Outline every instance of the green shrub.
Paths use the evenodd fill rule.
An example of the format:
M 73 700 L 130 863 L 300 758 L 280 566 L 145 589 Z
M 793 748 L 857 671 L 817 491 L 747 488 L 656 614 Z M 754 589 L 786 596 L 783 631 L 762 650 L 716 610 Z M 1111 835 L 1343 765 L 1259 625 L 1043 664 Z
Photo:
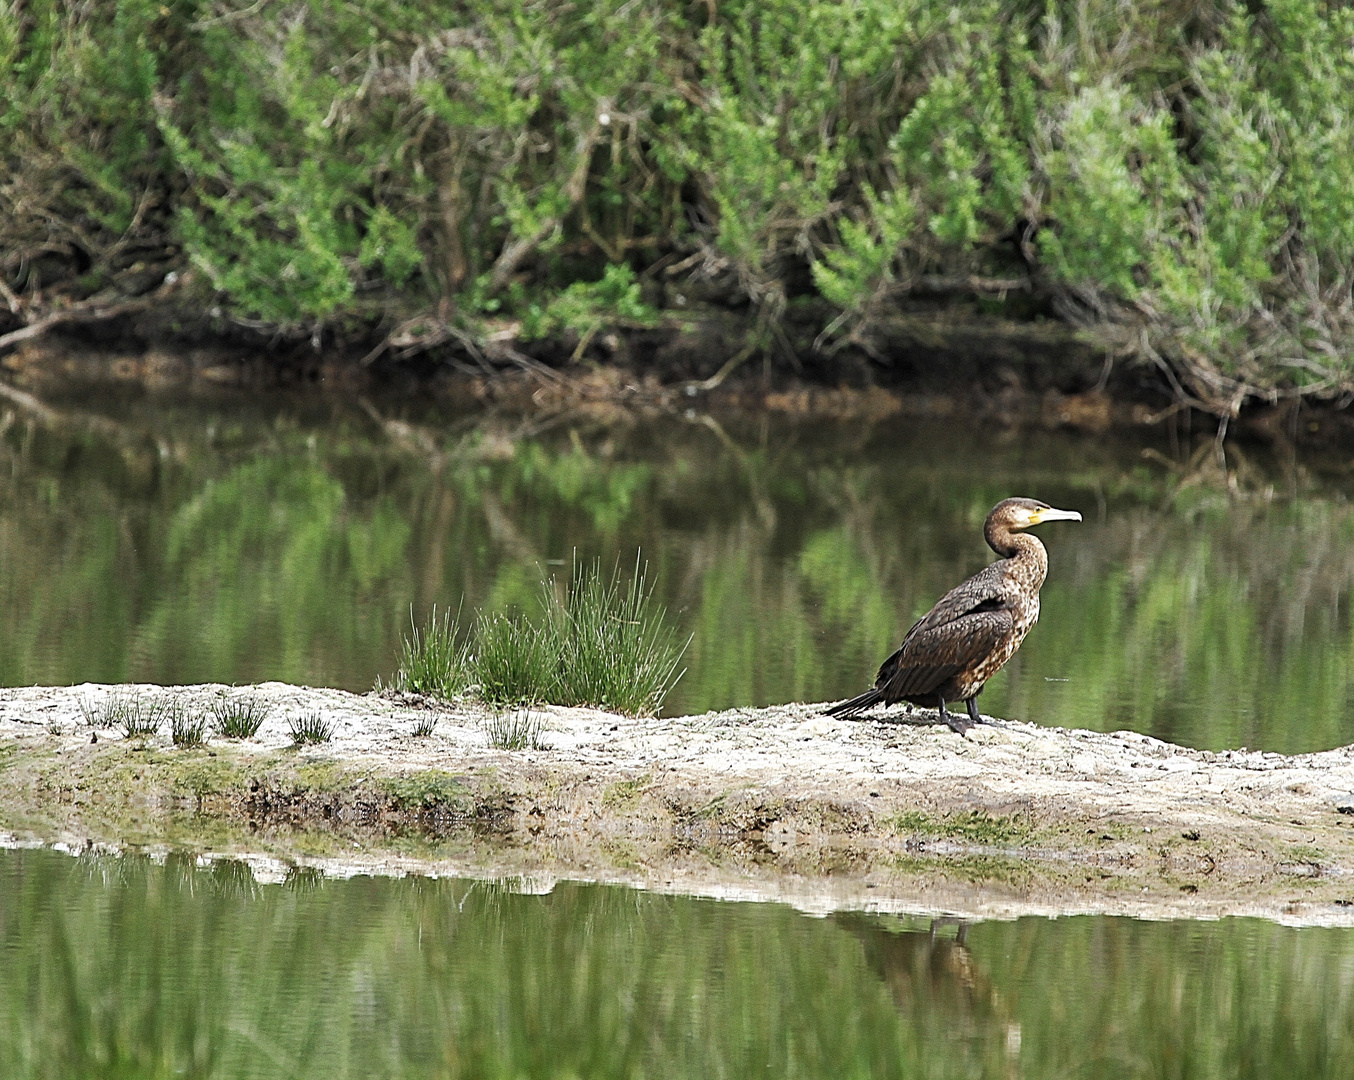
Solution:
M 520 615 L 482 614 L 476 622 L 473 651 L 473 659 L 478 695 L 486 702 L 496 705 L 516 705 L 552 700 L 557 697 L 560 656 L 557 639 L 538 623 Z
M 590 567 L 575 566 L 573 576 L 562 598 L 548 583 L 543 589 L 547 633 L 558 657 L 554 700 L 561 704 L 598 706 L 630 714 L 657 714 L 668 691 L 680 675 L 676 668 L 683 650 L 677 648 L 673 629 L 665 624 L 663 610 L 652 605 L 652 586 L 646 584 L 643 567 L 637 561 L 634 572 L 622 588 L 618 568 L 607 579 L 596 562 Z
M 679 266 L 757 308 L 758 341 L 772 342 L 791 298 L 810 291 L 827 301 L 823 330 L 849 325 L 858 343 L 927 276 L 984 295 L 976 280 L 1017 281 L 1117 348 L 1168 361 L 1197 400 L 1222 411 L 1250 393 L 1354 390 L 1354 312 L 1345 301 L 1354 271 L 1353 11 L 1321 0 L 1057 1 L 733 0 L 707 6 L 669 0 L 609 0 L 583 5 L 506 0 L 463 6 L 389 0 L 248 5 L 228 14 L 190 2 L 34 0 L 0 7 L 0 164 L 0 269 L 22 299 L 136 289 L 170 267 L 197 271 L 190 301 L 259 327 L 312 336 L 333 323 L 388 327 L 412 318 L 451 320 L 458 341 L 485 331 L 483 316 L 514 316 L 523 336 L 577 334 L 581 353 L 605 326 L 652 324 L 642 287 Z

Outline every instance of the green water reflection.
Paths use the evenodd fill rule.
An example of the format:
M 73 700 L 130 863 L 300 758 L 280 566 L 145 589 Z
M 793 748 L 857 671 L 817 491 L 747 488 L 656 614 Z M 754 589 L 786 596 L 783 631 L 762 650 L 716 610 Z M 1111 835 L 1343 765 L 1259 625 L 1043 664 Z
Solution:
M 855 914 L 816 920 L 775 905 L 734 904 L 564 884 L 545 896 L 522 896 L 490 884 L 451 880 L 326 880 L 300 872 L 281 885 L 259 886 L 241 864 L 85 856 L 25 850 L 0 854 L 0 1075 L 13 1079 L 50 1077 L 353 1078 L 930 1077 L 1027 1077 L 1334 1078 L 1354 1075 L 1354 933 L 1343 930 L 1292 930 L 1253 920 L 1155 924 L 1108 918 L 1027 919 L 928 932 L 927 923 Z
M 0 682 L 280 680 L 364 689 L 390 670 L 411 603 L 421 618 L 430 605 L 531 605 L 540 569 L 564 569 L 574 555 L 628 562 L 642 546 L 662 598 L 691 644 L 668 712 L 844 696 L 867 686 L 879 661 L 941 592 L 991 559 L 978 534 L 985 511 L 1014 492 L 1083 511 L 1087 523 L 1043 528 L 1052 558 L 1041 623 L 980 702 L 986 711 L 1052 724 L 1141 730 L 1197 746 L 1311 750 L 1354 742 L 1354 635 L 1349 614 L 1354 575 L 1352 483 L 1343 461 L 1304 461 L 1243 446 L 1229 447 L 1230 484 L 1221 479 L 1210 439 L 1194 446 L 1036 432 L 992 432 L 970 424 L 892 420 L 874 426 L 726 418 L 467 417 L 424 403 L 369 406 L 238 398 L 168 402 L 109 396 L 59 404 L 67 418 L 53 424 L 16 411 L 0 413 Z

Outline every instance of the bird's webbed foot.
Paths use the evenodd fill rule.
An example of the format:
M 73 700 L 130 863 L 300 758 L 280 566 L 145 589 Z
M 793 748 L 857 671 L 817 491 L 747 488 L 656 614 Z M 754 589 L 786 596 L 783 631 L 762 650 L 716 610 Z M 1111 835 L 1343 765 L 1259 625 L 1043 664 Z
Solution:
M 944 712 L 943 717 L 948 726 L 961 737 L 965 736 L 966 732 L 974 726 L 974 722 L 969 719 L 965 716 Z
M 973 721 L 965 717 L 952 714 L 947 711 L 945 700 L 942 696 L 939 701 L 939 716 L 952 730 L 962 737 L 973 725 Z M 974 712 L 970 704 L 970 715 Z

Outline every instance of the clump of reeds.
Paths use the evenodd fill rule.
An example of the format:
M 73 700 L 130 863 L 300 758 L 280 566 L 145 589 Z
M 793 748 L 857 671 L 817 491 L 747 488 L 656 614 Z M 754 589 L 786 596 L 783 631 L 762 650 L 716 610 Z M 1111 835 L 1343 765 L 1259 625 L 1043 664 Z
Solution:
M 84 721 L 88 727 L 108 729 L 121 729 L 125 731 L 129 720 L 134 720 L 139 712 L 140 703 L 139 694 L 133 692 L 117 690 L 108 692 L 100 702 L 83 696 L 78 703 Z
M 513 615 L 481 613 L 475 624 L 472 659 L 478 695 L 485 702 L 497 705 L 511 705 L 554 700 L 558 698 L 558 645 L 546 627 L 520 614 Z
M 216 701 L 212 702 L 210 708 L 213 731 L 224 737 L 244 739 L 254 737 L 271 710 L 271 706 L 256 694 L 228 695 L 223 691 Z
M 332 723 L 326 721 L 319 712 L 308 712 L 288 719 L 289 731 L 294 745 L 298 746 L 331 741 L 333 732 Z
M 664 697 L 680 676 L 677 666 L 686 646 L 677 647 L 673 629 L 665 623 L 663 608 L 653 605 L 652 586 L 645 581 L 645 569 L 637 557 L 634 572 L 622 588 L 618 566 L 604 579 L 598 562 L 585 569 L 575 564 L 572 580 L 562 599 L 548 583 L 543 587 L 547 634 L 559 652 L 556 666 L 557 700 L 559 704 L 600 706 L 633 715 L 656 715 Z
M 411 634 L 402 639 L 399 667 L 393 683 L 394 689 L 449 698 L 465 693 L 473 681 L 472 665 L 468 653 L 468 643 L 461 631 L 459 613 L 453 615 L 448 609 L 439 614 L 435 604 L 428 620 L 421 629 L 414 621 L 412 607 L 410 611 Z
M 504 750 L 547 749 L 541 740 L 542 721 L 540 717 L 525 709 L 495 710 L 484 720 L 484 727 L 491 747 Z
M 168 703 L 167 712 L 170 722 L 171 736 L 174 745 L 185 748 L 202 746 L 205 741 L 207 722 L 205 715 L 190 711 L 184 703 L 175 701 Z
M 681 674 L 677 666 L 686 646 L 679 646 L 660 606 L 655 605 L 643 566 L 637 558 L 634 574 L 623 584 L 618 567 L 605 576 L 597 562 L 585 567 L 576 563 L 570 583 L 561 590 L 553 579 L 542 580 L 539 614 L 481 612 L 463 637 L 457 620 L 434 613 L 425 627 L 404 640 L 394 687 L 447 697 L 469 692 L 491 705 L 506 706 L 543 702 L 601 707 L 633 715 L 654 715 Z

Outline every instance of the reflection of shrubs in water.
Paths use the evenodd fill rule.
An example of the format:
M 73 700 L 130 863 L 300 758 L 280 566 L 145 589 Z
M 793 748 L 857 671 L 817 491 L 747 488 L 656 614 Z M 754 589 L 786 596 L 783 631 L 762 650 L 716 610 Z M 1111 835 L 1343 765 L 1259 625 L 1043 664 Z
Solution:
M 321 869 L 313 866 L 293 865 L 287 869 L 282 885 L 283 888 L 299 891 L 308 891 L 320 888 L 324 881 L 324 875 Z
M 589 567 L 575 566 L 571 583 L 560 593 L 551 578 L 541 583 L 541 615 L 535 619 L 521 614 L 479 613 L 468 633 L 462 634 L 459 618 L 435 610 L 423 628 L 415 627 L 403 643 L 400 668 L 393 681 L 393 688 L 445 697 L 470 692 L 491 705 L 518 705 L 545 701 L 565 705 L 589 705 L 637 715 L 656 715 L 665 696 L 681 675 L 676 668 L 682 653 L 660 607 L 654 605 L 643 567 L 637 561 L 634 575 L 622 586 L 618 569 L 606 578 L 596 562 Z

